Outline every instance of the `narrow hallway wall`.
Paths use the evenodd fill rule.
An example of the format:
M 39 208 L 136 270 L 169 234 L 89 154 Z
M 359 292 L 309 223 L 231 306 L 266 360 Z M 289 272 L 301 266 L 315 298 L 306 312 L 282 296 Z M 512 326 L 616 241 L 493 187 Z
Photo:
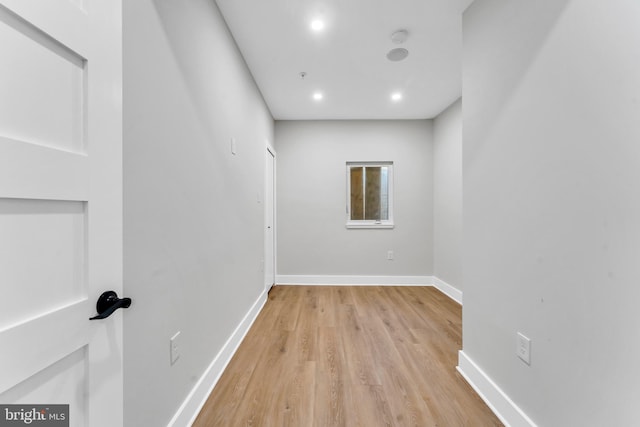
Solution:
M 126 293 L 135 303 L 125 314 L 125 420 L 129 427 L 167 425 L 194 386 L 263 291 L 262 273 L 264 209 L 263 204 L 266 140 L 273 141 L 273 120 L 214 2 L 207 0 L 180 2 L 165 0 L 137 0 L 124 3 L 124 270 Z M 174 365 L 170 363 L 169 338 L 180 331 L 180 357 Z M 231 137 L 236 139 L 237 154 L 231 154 Z
M 636 338 L 640 327 L 640 316 L 637 306 L 640 299 L 640 201 L 638 185 L 640 179 L 640 5 L 637 1 L 555 0 L 528 2 L 505 0 L 476 0 L 464 14 L 463 123 L 464 283 L 463 352 L 538 426 L 640 426 L 637 402 L 640 395 L 640 346 Z M 531 338 L 530 366 L 516 357 L 516 332 Z
M 434 270 L 434 276 L 448 284 L 463 292 L 462 273 L 462 158 L 462 100 L 460 98 L 434 119 Z

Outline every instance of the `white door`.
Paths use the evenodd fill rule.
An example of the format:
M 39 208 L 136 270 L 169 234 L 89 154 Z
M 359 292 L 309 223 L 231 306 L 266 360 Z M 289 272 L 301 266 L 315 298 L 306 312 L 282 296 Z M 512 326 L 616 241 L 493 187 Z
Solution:
M 102 291 L 113 290 L 122 296 L 122 199 L 121 0 L 0 0 L 0 299 L 0 404 L 69 405 L 70 426 L 115 427 L 123 424 L 122 359 L 122 309 L 103 320 L 89 320 L 96 312 L 96 302 Z M 7 415 L 0 411 L 0 425 Z
M 269 289 L 275 284 L 275 152 L 272 148 L 267 148 L 266 163 L 266 181 L 265 204 L 266 231 L 265 232 L 265 289 Z

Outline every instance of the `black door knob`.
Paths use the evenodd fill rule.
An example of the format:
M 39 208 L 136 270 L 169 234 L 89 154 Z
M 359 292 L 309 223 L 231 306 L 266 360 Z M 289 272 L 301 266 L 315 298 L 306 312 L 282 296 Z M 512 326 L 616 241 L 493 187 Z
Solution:
M 108 317 L 115 311 L 120 308 L 128 308 L 131 303 L 131 298 L 118 298 L 117 293 L 113 291 L 105 291 L 99 298 L 96 304 L 97 313 L 99 314 L 89 319 L 90 320 L 94 320 L 103 319 Z

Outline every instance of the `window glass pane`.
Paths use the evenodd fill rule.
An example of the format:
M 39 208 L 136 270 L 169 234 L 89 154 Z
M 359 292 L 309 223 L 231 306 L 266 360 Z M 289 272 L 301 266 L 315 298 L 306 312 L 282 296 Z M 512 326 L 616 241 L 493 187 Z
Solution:
M 361 167 L 350 167 L 350 189 L 351 204 L 350 220 L 364 220 L 364 214 L 363 168 Z
M 380 167 L 366 167 L 365 172 L 365 220 L 380 220 L 380 196 L 381 178 Z
M 381 168 L 381 177 L 380 200 L 380 220 L 389 220 L 389 189 L 388 172 L 389 168 L 385 166 Z

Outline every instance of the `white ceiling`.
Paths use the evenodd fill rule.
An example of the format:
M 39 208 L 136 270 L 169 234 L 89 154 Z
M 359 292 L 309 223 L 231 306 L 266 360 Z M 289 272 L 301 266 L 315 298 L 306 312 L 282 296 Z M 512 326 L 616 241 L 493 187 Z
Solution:
M 217 0 L 218 5 L 273 115 L 276 120 L 373 119 L 416 119 L 433 118 L 461 95 L 461 50 L 462 46 L 461 17 L 463 10 L 474 0 Z M 409 51 L 409 56 L 401 62 L 391 62 L 386 57 L 387 51 L 401 46 Z M 409 31 L 408 40 L 401 44 L 393 44 L 390 35 L 401 28 Z M 316 17 L 324 20 L 325 28 L 319 32 L 312 31 L 310 25 Z M 392 102 L 390 94 L 402 91 L 403 100 Z M 321 101 L 314 101 L 312 94 L 320 90 L 324 96 Z M 299 72 L 307 72 L 303 80 Z

